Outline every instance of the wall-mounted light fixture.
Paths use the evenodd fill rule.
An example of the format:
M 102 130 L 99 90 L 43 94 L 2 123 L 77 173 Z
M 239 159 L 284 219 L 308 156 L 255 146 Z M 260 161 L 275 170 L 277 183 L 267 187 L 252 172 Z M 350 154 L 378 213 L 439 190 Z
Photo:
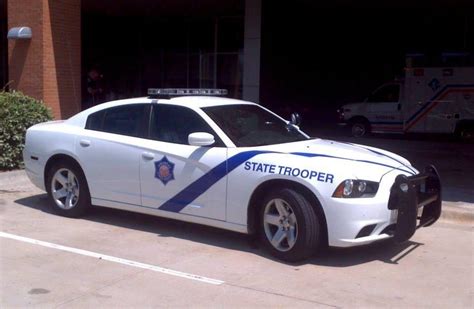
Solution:
M 31 39 L 32 37 L 32 32 L 30 27 L 13 27 L 8 31 L 7 38 L 10 39 Z

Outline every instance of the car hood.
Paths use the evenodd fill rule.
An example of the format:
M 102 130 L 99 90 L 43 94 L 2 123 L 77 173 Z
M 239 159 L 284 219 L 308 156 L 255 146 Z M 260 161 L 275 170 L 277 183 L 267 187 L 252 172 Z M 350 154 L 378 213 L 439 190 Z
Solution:
M 338 142 L 330 140 L 318 139 L 313 139 L 307 141 L 267 146 L 266 149 L 277 152 L 282 152 L 305 157 L 323 157 L 334 158 L 358 162 L 371 163 L 386 167 L 391 169 L 395 168 L 400 169 L 400 168 L 412 174 L 416 174 L 417 172 L 411 165 L 409 161 L 402 157 L 391 152 L 373 147 L 343 142 Z M 287 150 L 291 148 L 291 152 Z

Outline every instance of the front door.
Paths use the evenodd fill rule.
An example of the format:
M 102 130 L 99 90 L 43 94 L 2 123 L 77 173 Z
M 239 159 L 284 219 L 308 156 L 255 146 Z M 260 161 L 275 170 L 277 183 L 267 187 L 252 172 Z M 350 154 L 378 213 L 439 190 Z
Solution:
M 203 118 L 191 109 L 182 106 L 161 104 L 153 104 L 150 131 L 150 140 L 142 152 L 140 160 L 140 170 L 142 205 L 148 207 L 170 212 L 221 220 L 226 220 L 226 168 L 227 149 Z M 206 132 L 214 135 L 217 142 L 209 147 L 193 146 L 188 144 L 188 135 L 195 132 Z
M 392 132 L 397 133 L 403 131 L 402 115 L 401 110 L 401 106 L 399 101 L 400 97 L 400 84 L 387 84 L 378 89 L 367 99 L 368 107 L 368 116 L 371 126 L 373 132 L 385 132 L 389 133 Z

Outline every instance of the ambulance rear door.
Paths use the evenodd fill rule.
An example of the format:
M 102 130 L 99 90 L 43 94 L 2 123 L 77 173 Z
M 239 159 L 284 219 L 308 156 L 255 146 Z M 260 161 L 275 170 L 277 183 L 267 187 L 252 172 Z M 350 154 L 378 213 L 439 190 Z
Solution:
M 405 131 L 410 132 L 453 133 L 455 129 L 457 121 L 461 120 L 466 108 L 465 100 L 472 94 L 474 87 L 474 68 L 470 67 L 433 67 L 431 68 L 416 68 L 407 70 L 405 86 L 406 102 L 404 113 L 405 125 Z

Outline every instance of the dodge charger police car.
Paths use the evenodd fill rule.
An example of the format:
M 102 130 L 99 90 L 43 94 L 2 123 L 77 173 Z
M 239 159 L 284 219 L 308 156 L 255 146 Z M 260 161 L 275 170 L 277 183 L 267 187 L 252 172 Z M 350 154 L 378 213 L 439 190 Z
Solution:
M 108 207 L 191 222 L 258 236 L 271 254 L 283 260 L 295 261 L 307 258 L 324 246 L 350 247 L 390 238 L 400 241 L 408 240 L 418 227 L 431 225 L 439 218 L 441 211 L 441 186 L 435 167 L 427 166 L 421 173 L 402 157 L 380 149 L 310 137 L 299 129 L 296 115 L 288 122 L 258 104 L 217 96 L 224 94 L 225 90 L 207 89 L 151 89 L 148 97 L 113 101 L 90 108 L 66 120 L 38 124 L 28 129 L 23 156 L 27 174 L 34 184 L 48 193 L 54 212 L 62 216 L 79 217 L 92 206 Z

